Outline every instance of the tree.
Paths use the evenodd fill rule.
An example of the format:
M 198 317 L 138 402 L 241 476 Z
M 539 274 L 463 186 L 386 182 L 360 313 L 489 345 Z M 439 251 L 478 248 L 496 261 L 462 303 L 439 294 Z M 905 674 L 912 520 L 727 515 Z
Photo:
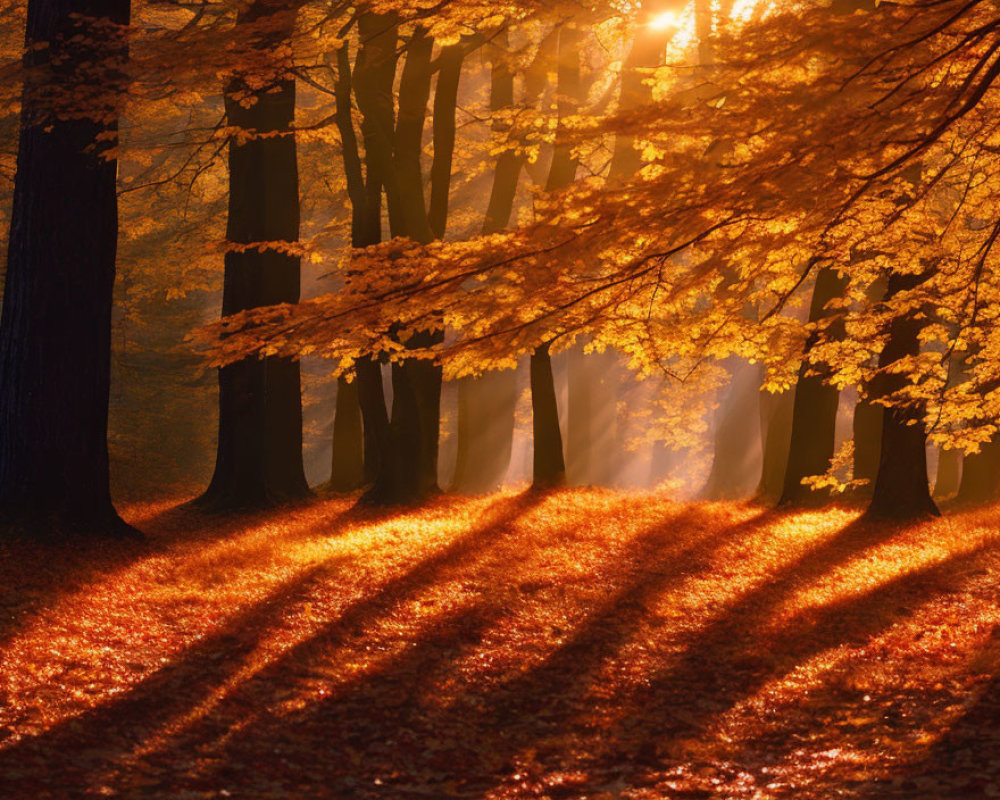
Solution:
M 659 99 L 638 109 L 564 126 L 560 142 L 581 144 L 597 135 L 630 135 L 643 142 L 643 172 L 624 182 L 578 181 L 537 205 L 538 215 L 529 225 L 476 241 L 409 247 L 393 241 L 365 255 L 368 284 L 347 296 L 242 319 L 241 323 L 283 353 L 317 345 L 333 323 L 370 330 L 379 319 L 405 319 L 410 328 L 436 317 L 457 335 L 443 344 L 428 346 L 424 354 L 458 365 L 475 357 L 487 365 L 556 342 L 591 336 L 622 351 L 637 372 L 697 380 L 707 366 L 734 356 L 766 364 L 765 389 L 785 392 L 802 377 L 818 376 L 829 393 L 853 386 L 864 395 L 877 378 L 891 377 L 871 399 L 899 412 L 884 436 L 875 495 L 885 491 L 897 458 L 916 449 L 919 413 L 934 444 L 973 449 L 991 438 L 1000 412 L 1000 370 L 991 356 L 1000 344 L 1000 333 L 990 310 L 1000 294 L 996 254 L 1000 181 L 980 169 L 997 147 L 991 138 L 1000 18 L 984 4 L 914 3 L 881 5 L 870 13 L 831 15 L 826 9 L 795 6 L 721 34 L 711 70 L 695 91 L 667 70 L 657 73 Z M 871 290 L 887 277 L 922 274 L 930 262 L 935 267 L 923 282 L 875 300 Z M 842 290 L 815 299 L 812 324 L 799 313 L 810 285 L 843 282 Z M 906 476 L 907 489 L 883 496 L 918 497 L 911 511 L 925 514 L 929 508 L 908 483 L 920 470 Z M 948 381 L 949 363 L 971 352 L 965 379 Z
M 126 33 L 130 18 L 129 0 L 32 0 L 28 5 L 24 85 L 15 185 L 0 335 L 0 513 L 7 522 L 32 534 L 56 532 L 78 535 L 130 535 L 135 532 L 120 519 L 110 499 L 107 439 L 111 316 L 118 230 L 115 153 L 120 100 L 125 83 Z
M 296 303 L 300 296 L 300 266 L 296 248 L 299 236 L 298 171 L 294 131 L 295 81 L 283 56 L 295 25 L 296 5 L 286 0 L 256 0 L 237 14 L 236 35 L 247 39 L 249 68 L 229 77 L 225 92 L 227 120 L 235 130 L 229 145 L 230 193 L 222 316 L 275 303 Z M 230 364 L 219 369 L 219 433 L 215 472 L 208 488 L 197 503 L 211 510 L 250 508 L 297 500 L 309 495 L 302 462 L 302 421 L 299 362 L 285 357 L 266 357 Z
M 779 505 L 794 504 L 813 499 L 812 489 L 802 482 L 806 477 L 826 474 L 834 454 L 836 418 L 840 392 L 829 383 L 829 374 L 818 373 L 806 358 L 800 368 L 794 397 L 789 451 Z M 840 337 L 843 325 L 842 314 L 829 312 L 828 305 L 844 294 L 847 281 L 833 269 L 827 268 L 819 271 L 810 306 L 809 321 L 816 325 L 837 326 L 831 336 Z M 806 354 L 820 341 L 821 328 L 817 327 L 810 334 L 805 346 Z
M 866 512 L 867 517 L 909 519 L 924 516 L 938 516 L 940 512 L 931 497 L 928 484 L 926 457 L 926 438 L 923 409 L 919 405 L 888 408 L 883 416 L 880 459 L 871 501 Z M 880 392 L 886 396 L 901 388 L 906 379 L 888 371 L 897 361 L 919 354 L 919 335 L 923 326 L 918 314 L 912 313 L 894 318 L 890 323 L 886 342 L 879 359 L 879 368 L 882 372 Z M 923 274 L 891 274 L 888 281 L 887 300 L 918 286 L 930 278 L 930 271 Z
M 552 369 L 550 350 L 551 342 L 546 342 L 532 350 L 530 362 L 530 383 L 532 396 L 533 460 L 533 476 L 532 483 L 535 488 L 551 488 L 563 485 L 566 479 L 566 469 Z M 548 193 L 558 191 L 571 185 L 575 178 L 578 164 L 571 145 L 565 141 L 560 141 L 560 127 L 565 124 L 565 119 L 578 108 L 583 99 L 584 85 L 581 77 L 580 54 L 582 35 L 573 23 L 566 23 L 559 29 L 557 49 L 557 101 L 559 117 L 554 150 L 545 189 Z

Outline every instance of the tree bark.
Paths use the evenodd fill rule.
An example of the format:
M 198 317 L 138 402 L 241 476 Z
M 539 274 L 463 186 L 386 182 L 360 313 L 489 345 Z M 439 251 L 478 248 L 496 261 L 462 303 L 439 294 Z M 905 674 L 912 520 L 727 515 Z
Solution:
M 883 406 L 873 403 L 865 397 L 860 397 L 855 407 L 852 425 L 854 446 L 853 467 L 853 479 L 868 481 L 856 489 L 854 494 L 859 497 L 871 497 L 879 467 L 884 414 L 885 410 Z
M 531 356 L 530 367 L 530 378 L 532 397 L 533 447 L 533 487 L 540 489 L 556 488 L 565 485 L 566 473 L 549 347 L 547 343 L 535 349 Z
M 814 500 L 816 495 L 810 487 L 802 484 L 803 478 L 826 473 L 834 453 L 837 411 L 839 403 L 839 393 L 836 388 L 827 384 L 822 374 L 810 374 L 812 368 L 808 361 L 808 353 L 819 340 L 820 334 L 815 329 L 807 339 L 803 363 L 800 369 L 794 399 L 789 454 L 779 505 L 792 505 Z M 845 281 L 831 268 L 823 268 L 818 274 L 812 297 L 809 319 L 810 323 L 817 323 L 829 318 L 832 314 L 826 307 L 829 302 L 842 295 L 845 288 Z M 838 336 L 843 323 L 835 319 L 828 327 L 828 336 Z
M 287 251 L 299 238 L 299 212 L 297 150 L 293 129 L 295 106 L 295 81 L 276 62 L 274 83 L 251 88 L 241 75 L 234 76 L 225 87 L 227 121 L 250 136 L 246 141 L 232 140 L 229 146 L 230 196 L 223 296 L 223 317 L 260 306 L 298 302 L 300 291 L 300 259 Z M 289 358 L 247 359 L 219 369 L 220 409 L 217 460 L 212 482 L 197 504 L 215 511 L 271 506 L 309 496 L 302 460 L 302 419 L 299 362 Z M 236 25 L 256 25 L 264 31 L 253 44 L 254 49 L 269 51 L 288 39 L 294 26 L 295 6 L 256 2 L 238 14 Z M 255 101 L 249 107 L 239 101 L 250 91 Z
M 956 499 L 960 504 L 981 505 L 996 502 L 1000 495 L 1000 437 L 982 444 L 979 452 L 965 456 L 961 480 Z
M 755 493 L 760 502 L 776 503 L 781 494 L 789 455 L 795 389 L 776 394 L 762 391 L 760 395 L 761 428 L 763 449 L 760 480 Z
M 123 82 L 121 66 L 127 55 L 125 38 L 107 25 L 128 26 L 130 17 L 129 0 L 67 0 L 57 3 L 32 0 L 28 3 L 25 65 L 29 72 L 24 87 L 0 338 L 0 516 L 16 530 L 30 536 L 138 535 L 118 517 L 110 496 L 107 427 L 110 382 L 111 318 L 118 227 L 116 188 L 117 162 L 101 149 L 114 142 L 97 142 L 100 135 L 117 135 L 117 106 Z M 53 87 L 64 92 L 70 104 L 96 87 L 103 86 L 109 99 L 93 101 L 101 107 L 69 107 L 61 117 L 48 95 Z
M 356 380 L 350 381 L 345 377 L 340 377 L 338 381 L 333 434 L 333 447 L 331 463 L 331 475 L 328 485 L 329 489 L 336 492 L 350 492 L 363 487 L 365 477 L 362 417 Z
M 917 407 L 886 408 L 883 417 L 880 458 L 872 499 L 865 513 L 866 517 L 911 520 L 940 514 L 929 492 L 926 458 L 926 435 L 923 423 L 923 408 Z M 923 323 L 911 314 L 891 321 L 887 342 L 879 358 L 880 377 L 875 388 L 884 396 L 900 389 L 906 381 L 905 376 L 886 374 L 885 370 L 900 359 L 920 354 L 919 334 Z M 894 274 L 889 277 L 886 299 L 918 286 L 927 276 Z
M 963 456 L 961 451 L 952 449 L 939 449 L 938 463 L 933 495 L 938 498 L 945 499 L 954 497 L 959 493 L 963 471 Z
M 381 504 L 407 504 L 418 503 L 438 491 L 438 452 L 442 369 L 430 360 L 412 358 L 392 364 L 393 403 L 386 446 L 381 455 L 381 468 L 374 485 L 365 496 L 366 501 Z M 385 183 L 391 235 L 406 237 L 420 243 L 428 243 L 436 237 L 424 199 L 421 159 L 423 134 L 431 84 L 433 40 L 423 28 L 417 27 L 406 47 L 407 56 L 400 81 L 399 104 L 391 160 L 385 150 L 382 158 L 388 166 Z M 447 71 L 444 79 L 440 107 L 436 101 L 435 140 L 441 150 L 434 174 L 439 186 L 431 195 L 436 199 L 440 234 L 444 234 L 443 221 L 447 215 L 447 199 L 450 183 L 458 78 L 462 62 L 453 51 L 442 63 Z M 429 346 L 441 341 L 442 333 L 436 329 L 417 332 L 405 344 L 412 348 Z
M 549 349 L 547 342 L 532 353 L 530 365 L 534 445 L 533 485 L 541 489 L 563 485 L 567 479 Z M 563 120 L 576 111 L 583 99 L 583 89 L 580 66 L 581 32 L 568 22 L 560 30 L 558 37 L 557 76 L 558 118 L 554 151 L 545 190 L 551 192 L 566 188 L 574 181 L 578 165 L 571 145 L 563 140 Z
M 358 23 L 361 44 L 352 76 L 346 47 L 338 52 L 337 112 L 338 126 L 341 132 L 349 193 L 352 201 L 352 245 L 359 248 L 379 243 L 382 239 L 382 194 L 391 169 L 391 141 L 394 124 L 393 86 L 396 69 L 398 32 L 395 14 L 365 14 L 361 16 Z M 365 485 L 373 486 L 381 471 L 383 459 L 389 448 L 389 421 L 384 392 L 381 368 L 377 357 L 361 358 L 356 364 L 359 402 L 363 420 Z M 364 176 L 363 185 L 361 176 L 362 166 L 352 121 L 350 100 L 352 89 L 356 95 L 361 116 L 361 129 L 365 147 Z

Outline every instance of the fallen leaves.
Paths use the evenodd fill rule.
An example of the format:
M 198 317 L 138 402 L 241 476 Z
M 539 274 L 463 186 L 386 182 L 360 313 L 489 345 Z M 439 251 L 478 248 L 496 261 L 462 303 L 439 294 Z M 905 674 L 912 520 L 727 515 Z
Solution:
M 171 507 L 133 507 L 129 516 L 149 532 L 154 548 L 63 553 L 7 549 L 1 562 L 0 774 L 4 798 L 116 796 L 136 797 L 567 798 L 669 798 L 986 797 L 1000 784 L 1000 763 L 984 758 L 1000 741 L 993 687 L 1000 670 L 1000 605 L 994 512 L 957 516 L 907 529 L 863 525 L 845 510 L 780 514 L 737 505 L 678 505 L 655 495 L 581 491 L 544 495 L 505 494 L 469 500 L 443 498 L 416 512 L 387 514 L 352 511 L 344 499 L 226 521 Z

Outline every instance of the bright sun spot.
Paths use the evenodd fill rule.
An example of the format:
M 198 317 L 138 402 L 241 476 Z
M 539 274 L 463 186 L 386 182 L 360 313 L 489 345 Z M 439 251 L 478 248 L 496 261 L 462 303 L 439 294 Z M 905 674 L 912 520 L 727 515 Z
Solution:
M 668 10 L 656 15 L 649 23 L 650 27 L 656 30 L 665 30 L 674 29 L 680 27 L 680 22 L 679 15 L 674 11 Z

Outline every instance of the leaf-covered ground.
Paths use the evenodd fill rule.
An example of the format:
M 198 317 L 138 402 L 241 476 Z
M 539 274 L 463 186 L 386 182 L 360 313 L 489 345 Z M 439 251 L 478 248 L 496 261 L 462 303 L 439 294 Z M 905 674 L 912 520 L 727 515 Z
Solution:
M 150 535 L 149 546 L 97 546 L 72 552 L 5 545 L 0 552 L 0 790 L 3 799 L 114 796 L 133 798 L 829 798 L 1000 798 L 1000 537 L 995 510 L 959 515 L 907 529 L 863 524 L 849 511 L 779 513 L 742 505 L 679 505 L 652 495 L 575 491 L 544 496 L 504 494 L 478 499 L 441 499 L 422 511 L 379 515 L 351 510 L 346 499 L 239 519 L 209 517 L 167 504 L 131 507 L 126 516 Z

